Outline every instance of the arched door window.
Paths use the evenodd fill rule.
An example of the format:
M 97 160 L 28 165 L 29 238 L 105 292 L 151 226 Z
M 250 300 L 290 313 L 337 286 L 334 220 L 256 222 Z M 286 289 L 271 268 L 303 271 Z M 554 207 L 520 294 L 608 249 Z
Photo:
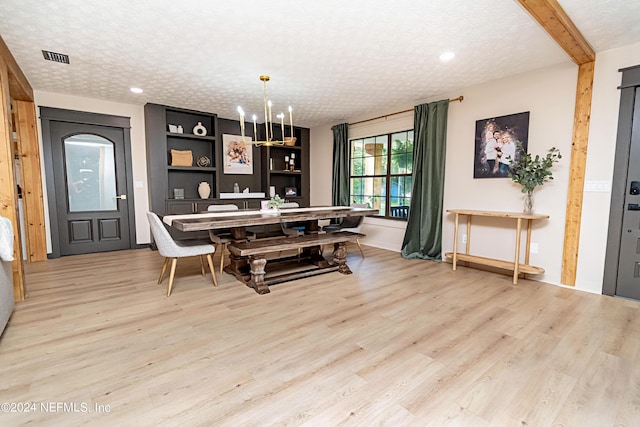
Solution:
M 114 143 L 105 138 L 97 135 L 87 134 L 78 134 L 64 139 L 64 157 L 67 187 L 68 206 L 69 212 L 98 211 L 108 211 L 117 210 L 116 194 L 117 196 Z

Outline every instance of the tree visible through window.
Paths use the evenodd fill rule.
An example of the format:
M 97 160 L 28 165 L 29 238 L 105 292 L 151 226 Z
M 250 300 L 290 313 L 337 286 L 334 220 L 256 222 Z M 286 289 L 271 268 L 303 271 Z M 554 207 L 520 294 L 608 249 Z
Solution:
M 379 209 L 379 216 L 407 219 L 409 211 L 412 184 L 413 142 L 413 130 L 406 131 L 366 138 L 350 140 L 350 197 L 351 203 L 366 203 L 370 208 Z

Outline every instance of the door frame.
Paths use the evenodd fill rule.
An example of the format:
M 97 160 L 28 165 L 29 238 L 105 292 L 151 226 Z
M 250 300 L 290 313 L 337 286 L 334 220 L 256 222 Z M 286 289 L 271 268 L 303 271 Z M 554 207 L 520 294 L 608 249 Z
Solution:
M 640 65 L 619 70 L 622 74 L 622 84 L 617 88 L 621 91 L 616 145 L 612 184 L 608 234 L 607 239 L 602 291 L 603 295 L 616 296 L 618 270 L 624 210 L 624 206 L 627 189 L 627 182 L 629 155 L 631 144 L 635 97 L 636 90 L 640 83 Z
M 56 206 L 56 191 L 54 182 L 52 144 L 50 130 L 50 122 L 66 122 L 90 125 L 108 126 L 123 129 L 126 176 L 126 188 L 124 192 L 128 196 L 127 210 L 129 221 L 129 245 L 130 249 L 137 248 L 136 238 L 134 188 L 133 184 L 130 127 L 130 118 L 126 117 L 48 107 L 39 107 L 42 131 L 44 162 L 48 204 L 52 253 L 47 258 L 60 258 L 60 239 L 58 227 L 58 216 Z

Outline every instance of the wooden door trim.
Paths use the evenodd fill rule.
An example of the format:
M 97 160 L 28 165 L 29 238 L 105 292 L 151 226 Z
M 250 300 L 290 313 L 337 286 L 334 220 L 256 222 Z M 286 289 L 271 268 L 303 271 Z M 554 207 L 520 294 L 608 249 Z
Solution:
M 53 158 L 50 128 L 51 122 L 64 122 L 115 127 L 123 130 L 127 194 L 127 211 L 129 222 L 129 240 L 130 248 L 137 248 L 136 237 L 134 188 L 133 184 L 130 127 L 130 117 L 117 116 L 48 107 L 40 107 L 40 116 L 42 128 L 43 148 L 49 214 L 52 251 L 48 258 L 57 258 L 61 256 L 59 231 L 57 225 L 59 220 L 56 207 L 56 193 L 53 169 Z
M 9 76 L 8 68 L 4 58 L 0 56 L 0 214 L 10 220 L 13 227 L 14 241 L 12 269 L 14 298 L 16 302 L 24 299 L 25 290 L 24 283 L 24 276 L 18 212 L 17 189 L 14 172 L 14 155 L 12 139 L 12 123 L 10 101 L 11 97 L 10 93 Z
M 28 101 L 14 100 L 15 124 L 17 135 L 17 149 L 20 166 L 23 209 L 25 221 L 24 232 L 26 242 L 27 262 L 34 262 L 47 260 L 46 231 L 44 213 L 44 202 L 43 195 L 40 150 L 37 133 L 35 103 Z
M 15 100 L 30 101 L 34 101 L 33 90 L 24 74 L 2 38 L 0 36 L 0 55 L 4 60 L 9 76 L 9 85 L 11 97 Z

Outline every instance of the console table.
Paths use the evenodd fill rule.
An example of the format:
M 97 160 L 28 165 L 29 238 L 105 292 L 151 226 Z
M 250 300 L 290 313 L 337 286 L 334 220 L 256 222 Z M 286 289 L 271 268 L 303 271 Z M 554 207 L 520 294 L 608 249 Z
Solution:
M 500 212 L 473 210 L 455 209 L 450 209 L 446 211 L 455 214 L 454 245 L 453 252 L 446 252 L 445 256 L 453 259 L 453 270 L 456 270 L 458 261 L 464 261 L 498 268 L 513 271 L 513 284 L 517 284 L 519 273 L 534 274 L 539 274 L 544 273 L 544 269 L 539 267 L 529 265 L 532 222 L 534 220 L 548 219 L 549 215 L 519 213 L 513 212 Z M 496 259 L 472 255 L 470 253 L 471 221 L 473 216 L 513 219 L 516 219 L 516 235 L 515 256 L 513 261 L 507 261 Z M 458 253 L 458 235 L 459 219 L 461 215 L 467 216 L 467 237 L 465 253 Z M 520 249 L 522 224 L 526 220 L 527 233 L 525 249 L 525 257 L 524 264 L 520 264 Z

